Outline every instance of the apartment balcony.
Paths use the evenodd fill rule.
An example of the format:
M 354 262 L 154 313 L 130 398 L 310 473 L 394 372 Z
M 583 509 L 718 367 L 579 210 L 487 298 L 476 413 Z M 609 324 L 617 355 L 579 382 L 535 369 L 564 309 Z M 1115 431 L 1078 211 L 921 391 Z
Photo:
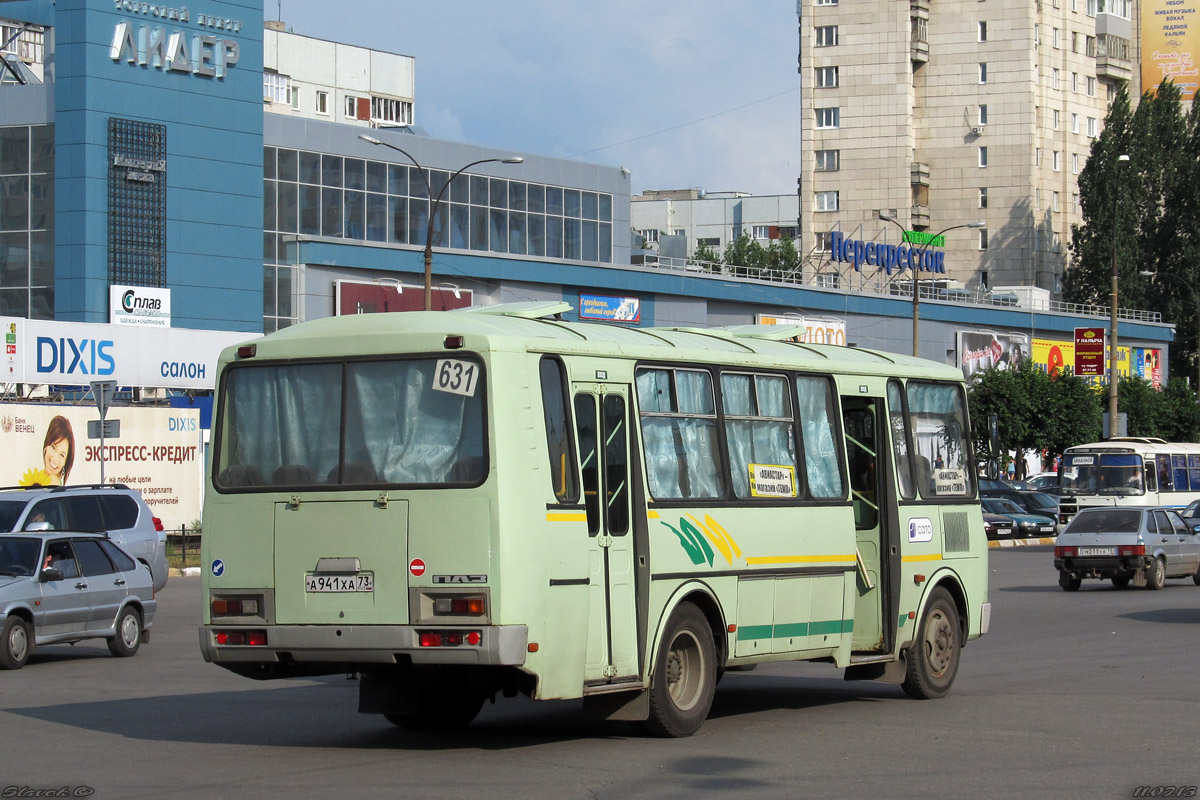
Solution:
M 1132 62 L 1129 58 L 1130 42 L 1126 39 L 1109 34 L 1097 36 L 1096 47 L 1095 51 L 1097 76 L 1111 80 L 1128 81 L 1132 78 Z
M 911 174 L 911 183 L 914 185 L 929 186 L 930 182 L 930 169 L 928 163 L 918 162 L 912 162 L 910 166 Z
M 926 205 L 912 205 L 910 211 L 910 225 L 915 229 L 923 229 L 928 228 L 930 221 L 930 208 Z
M 929 13 L 928 0 L 911 0 L 910 5 L 911 34 L 910 39 L 910 58 L 916 67 L 929 61 L 928 26 Z

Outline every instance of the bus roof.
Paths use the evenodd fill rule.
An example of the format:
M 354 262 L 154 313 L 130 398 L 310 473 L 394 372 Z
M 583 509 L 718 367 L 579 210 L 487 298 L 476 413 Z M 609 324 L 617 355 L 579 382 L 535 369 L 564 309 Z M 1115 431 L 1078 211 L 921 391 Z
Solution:
M 1200 444 L 1192 443 L 1171 443 L 1160 439 L 1148 437 L 1118 437 L 1108 441 L 1077 445 L 1067 448 L 1066 453 L 1135 452 L 1143 455 L 1192 454 L 1200 454 Z
M 921 377 L 962 381 L 962 372 L 953 366 L 893 353 L 846 346 L 803 344 L 779 339 L 804 332 L 799 326 L 737 326 L 729 328 L 669 327 L 638 328 L 611 323 L 572 322 L 520 313 L 506 313 L 506 309 L 515 306 L 524 311 L 532 304 L 509 304 L 451 311 L 378 313 L 329 317 L 298 324 L 245 344 L 256 344 L 256 358 L 313 358 L 441 350 L 445 335 L 462 335 L 466 350 L 515 350 L 683 362 L 749 364 L 814 370 Z M 238 345 L 223 352 L 221 362 L 233 361 Z M 541 304 L 554 310 L 571 308 L 564 304 Z

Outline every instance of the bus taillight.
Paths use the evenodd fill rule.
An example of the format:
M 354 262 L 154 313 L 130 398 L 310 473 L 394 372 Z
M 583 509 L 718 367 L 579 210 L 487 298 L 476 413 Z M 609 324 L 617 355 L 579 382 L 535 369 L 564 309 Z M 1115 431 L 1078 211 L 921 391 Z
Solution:
M 419 631 L 419 647 L 456 647 L 465 644 L 477 647 L 482 639 L 480 631 L 473 631 L 465 632 L 460 630 L 444 631 Z
M 265 646 L 267 642 L 266 630 L 228 630 L 228 631 L 215 631 L 215 641 L 219 645 L 239 646 L 243 645 L 256 646 Z
M 433 603 L 434 616 L 483 616 L 486 612 L 486 598 L 482 595 L 457 595 L 455 596 L 436 598 Z

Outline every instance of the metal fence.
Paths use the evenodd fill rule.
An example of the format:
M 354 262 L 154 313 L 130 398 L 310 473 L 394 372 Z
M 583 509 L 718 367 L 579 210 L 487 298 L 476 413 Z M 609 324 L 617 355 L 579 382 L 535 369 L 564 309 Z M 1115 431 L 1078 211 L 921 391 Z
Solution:
M 200 553 L 201 531 L 196 529 L 181 528 L 166 530 L 166 549 L 168 560 L 172 566 L 180 565 L 185 566 L 189 565 L 189 560 L 195 562 L 198 566 Z

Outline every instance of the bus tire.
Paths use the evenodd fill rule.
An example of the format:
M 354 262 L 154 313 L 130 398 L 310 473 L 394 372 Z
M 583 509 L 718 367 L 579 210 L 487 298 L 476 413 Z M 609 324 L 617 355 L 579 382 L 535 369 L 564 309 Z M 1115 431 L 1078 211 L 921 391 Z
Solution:
M 683 602 L 674 610 L 663 633 L 652 679 L 649 718 L 642 724 L 652 735 L 676 738 L 690 736 L 698 730 L 708 715 L 715 691 L 717 673 L 716 650 L 713 634 L 706 617 L 695 604 Z
M 1152 564 L 1146 568 L 1146 588 L 1150 590 L 1161 590 L 1165 585 L 1165 565 L 1163 559 L 1159 558 L 1155 558 Z
M 439 692 L 429 688 L 420 693 L 416 712 L 404 714 L 384 714 L 385 718 L 394 725 L 410 730 L 420 731 L 437 730 L 451 730 L 467 726 L 476 718 L 482 707 L 485 699 L 482 694 Z
M 957 608 L 949 593 L 939 585 L 931 594 L 922 617 L 918 638 L 907 652 L 906 677 L 901 686 L 907 695 L 916 699 L 928 699 L 939 698 L 947 694 L 955 678 L 961 654 L 961 630 Z

